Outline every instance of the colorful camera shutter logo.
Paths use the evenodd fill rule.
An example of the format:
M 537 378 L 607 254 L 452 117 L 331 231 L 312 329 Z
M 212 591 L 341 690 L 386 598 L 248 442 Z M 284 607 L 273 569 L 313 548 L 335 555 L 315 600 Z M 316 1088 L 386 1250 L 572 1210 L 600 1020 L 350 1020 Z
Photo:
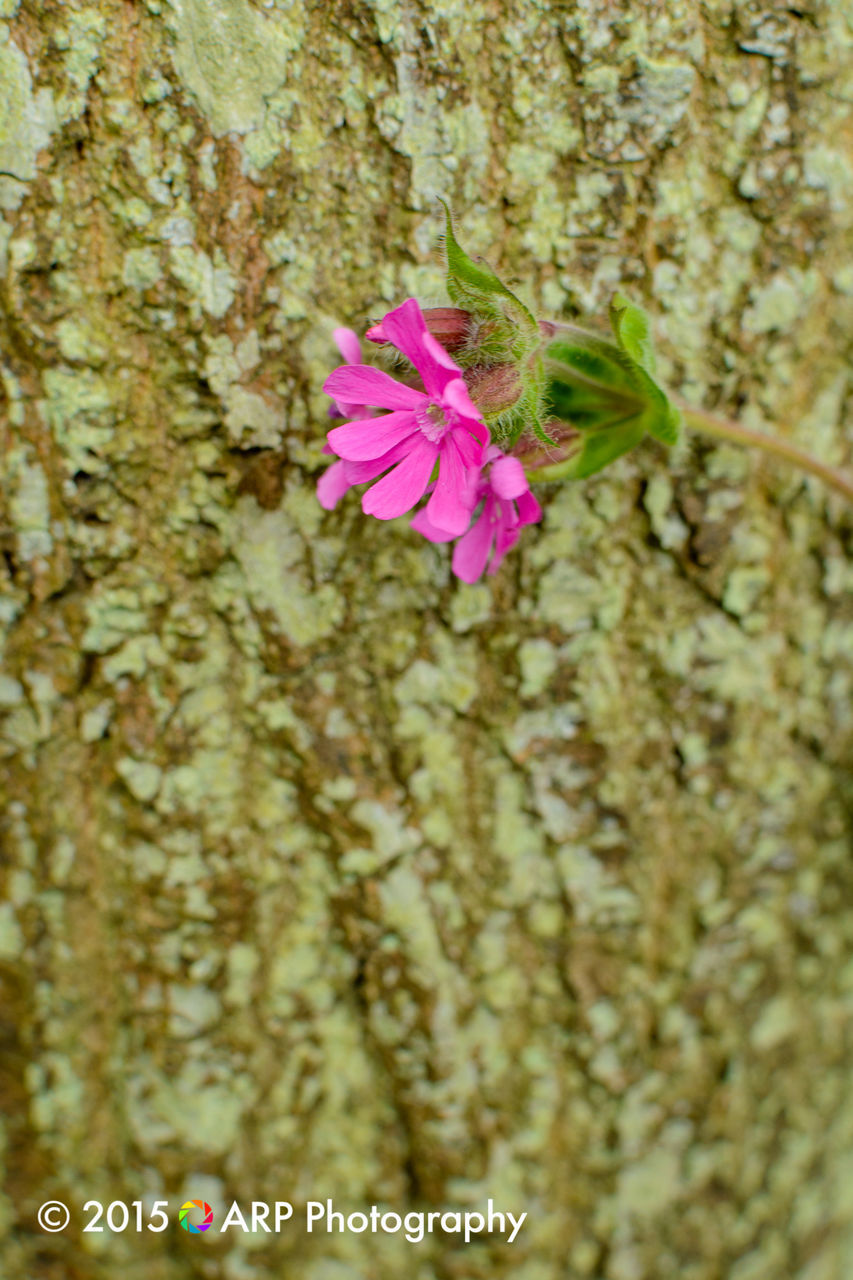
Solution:
M 213 1211 L 208 1203 L 198 1200 L 191 1200 L 184 1203 L 179 1210 L 178 1219 L 182 1228 L 190 1233 L 201 1233 L 207 1231 L 213 1221 Z M 203 1213 L 203 1220 L 197 1224 L 190 1222 L 190 1212 L 196 1207 Z

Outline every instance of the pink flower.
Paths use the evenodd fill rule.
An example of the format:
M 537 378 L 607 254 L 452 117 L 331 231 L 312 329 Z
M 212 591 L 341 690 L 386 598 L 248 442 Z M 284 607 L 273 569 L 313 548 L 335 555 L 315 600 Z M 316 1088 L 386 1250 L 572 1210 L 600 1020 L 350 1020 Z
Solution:
M 358 365 L 361 361 L 361 343 L 355 331 L 346 327 L 338 327 L 333 330 L 332 337 L 346 363 L 350 365 Z M 349 404 L 343 401 L 334 401 L 329 411 L 330 416 L 354 419 L 362 419 L 374 416 L 372 410 L 366 407 Z
M 317 496 L 320 503 L 327 510 L 332 510 L 345 492 L 359 481 L 348 477 L 351 464 L 336 460 L 321 476 L 317 486 Z M 359 364 L 361 359 L 361 343 L 355 331 L 346 327 L 338 327 L 333 330 L 334 341 L 347 364 Z M 376 416 L 371 408 L 351 404 L 341 401 L 334 401 L 329 409 L 329 416 L 361 420 Z M 323 448 L 324 454 L 333 454 L 331 447 L 327 443 Z
M 490 446 L 486 453 L 485 465 L 477 485 L 476 502 L 483 502 L 479 516 L 459 540 L 454 550 L 452 568 L 457 577 L 468 583 L 474 583 L 482 575 L 494 546 L 487 572 L 494 575 L 507 551 L 517 542 L 522 526 L 540 521 L 542 513 L 538 502 L 530 491 L 526 475 L 519 459 L 503 454 L 496 446 Z M 410 526 L 433 542 L 450 541 L 456 534 L 442 528 L 431 519 L 428 508 L 416 514 Z
M 366 492 L 362 500 L 363 511 L 380 519 L 392 519 L 412 509 L 428 489 L 437 463 L 439 472 L 426 508 L 430 521 L 453 537 L 466 530 L 476 498 L 478 476 L 489 439 L 488 429 L 470 398 L 458 366 L 429 332 L 416 299 L 409 299 L 382 319 L 383 334 L 418 369 L 425 391 L 417 390 L 368 365 L 354 364 L 339 367 L 327 379 L 323 388 L 337 403 L 358 406 L 374 405 L 391 411 L 372 419 L 357 418 L 328 432 L 328 443 L 345 465 L 337 471 L 335 463 L 317 487 L 322 505 L 333 505 L 350 485 L 383 477 Z

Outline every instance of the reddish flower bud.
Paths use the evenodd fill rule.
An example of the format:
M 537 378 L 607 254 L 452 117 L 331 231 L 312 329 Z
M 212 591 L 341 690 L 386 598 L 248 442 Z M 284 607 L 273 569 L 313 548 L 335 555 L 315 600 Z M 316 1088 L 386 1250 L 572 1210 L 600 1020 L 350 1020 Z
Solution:
M 463 347 L 471 334 L 473 318 L 470 312 L 456 307 L 439 307 L 427 309 L 423 314 L 428 330 L 445 349 L 451 352 Z
M 516 366 L 505 364 L 486 368 L 476 368 L 466 372 L 464 376 L 471 397 L 482 414 L 488 415 L 498 414 L 513 407 L 521 395 L 524 388 Z
M 426 308 L 422 313 L 428 331 L 449 353 L 458 350 L 465 345 L 471 332 L 473 318 L 470 313 L 462 309 L 453 307 Z M 366 338 L 375 343 L 382 344 L 388 341 L 381 321 L 367 330 Z

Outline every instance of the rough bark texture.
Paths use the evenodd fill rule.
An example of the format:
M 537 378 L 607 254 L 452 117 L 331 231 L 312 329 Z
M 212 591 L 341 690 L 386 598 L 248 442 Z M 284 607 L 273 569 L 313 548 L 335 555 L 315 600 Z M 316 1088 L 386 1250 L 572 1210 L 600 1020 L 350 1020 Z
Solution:
M 756 424 L 780 415 L 800 443 L 849 466 L 851 437 L 843 426 L 851 310 L 850 28 L 840 4 L 523 0 L 0 0 L 0 167 L 4 479 L 2 740 L 8 801 L 0 875 L 4 1127 L 0 1270 L 5 1280 L 368 1278 L 563 1280 L 845 1280 L 853 1271 L 851 704 L 850 516 L 817 484 L 728 448 L 642 449 L 596 481 L 543 493 L 548 515 L 494 579 L 470 588 L 451 579 L 447 549 L 361 515 L 355 496 L 327 515 L 316 504 L 334 323 L 360 325 L 410 294 L 440 303 L 436 193 L 454 200 L 465 244 L 517 280 L 541 314 L 602 316 L 617 286 L 653 308 L 669 385 Z M 487 1197 L 529 1217 L 516 1240 L 309 1233 L 297 1222 L 278 1235 L 82 1232 L 84 1200 L 209 1200 L 335 1199 L 337 1208 L 478 1208 Z M 34 1210 L 55 1196 L 75 1210 L 66 1233 L 41 1233 Z

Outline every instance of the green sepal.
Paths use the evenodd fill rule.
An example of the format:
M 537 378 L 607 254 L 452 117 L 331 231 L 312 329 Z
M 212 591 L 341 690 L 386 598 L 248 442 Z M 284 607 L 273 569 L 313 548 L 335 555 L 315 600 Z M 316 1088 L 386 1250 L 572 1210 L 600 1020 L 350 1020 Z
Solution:
M 481 353 L 491 347 L 495 356 L 511 355 L 518 359 L 534 350 L 539 341 L 539 331 L 536 319 L 525 305 L 504 285 L 488 263 L 481 259 L 473 260 L 459 245 L 454 235 L 450 206 L 441 199 L 445 211 L 446 223 L 444 246 L 447 268 L 447 290 L 452 301 L 457 305 L 471 311 L 478 320 L 497 322 L 494 334 L 481 334 L 480 349 Z

